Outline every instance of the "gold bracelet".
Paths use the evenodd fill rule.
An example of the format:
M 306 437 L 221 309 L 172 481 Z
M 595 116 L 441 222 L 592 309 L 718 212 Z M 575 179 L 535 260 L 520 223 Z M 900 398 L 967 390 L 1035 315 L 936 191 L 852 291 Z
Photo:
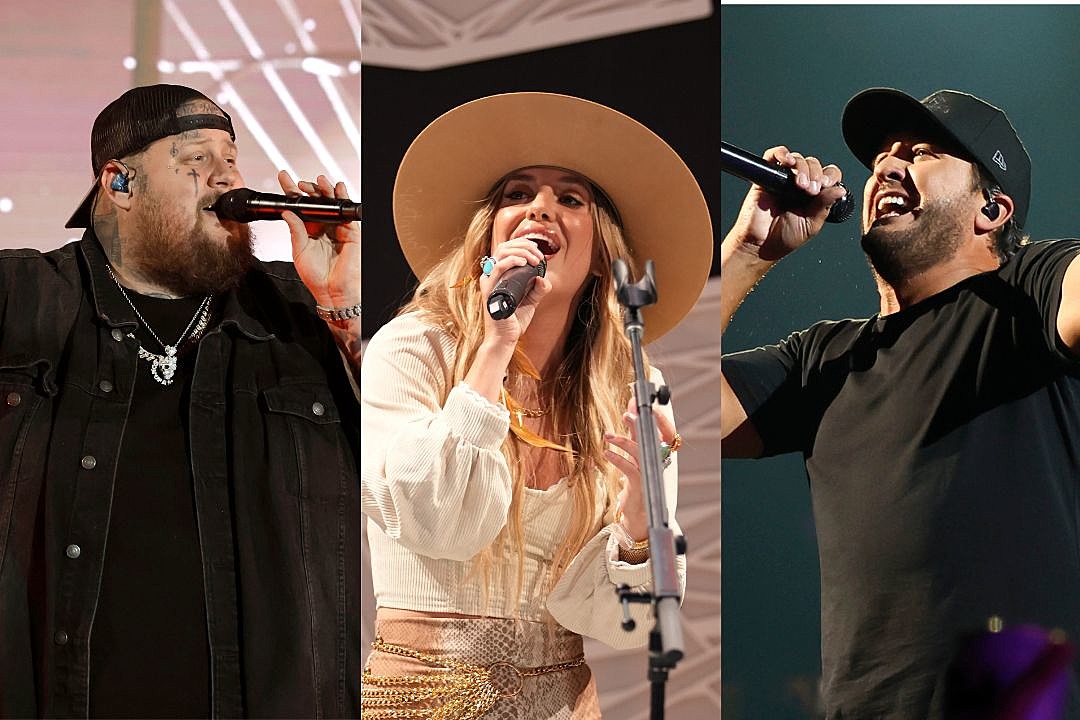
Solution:
M 642 540 L 634 540 L 625 527 L 620 523 L 618 527 L 620 528 L 619 556 L 620 561 L 627 562 L 631 564 L 638 564 L 642 563 L 649 558 L 649 540 L 647 537 Z
M 619 560 L 631 564 L 639 564 L 643 563 L 650 557 L 649 548 L 649 541 L 647 539 L 640 541 L 636 541 L 628 547 L 620 545 L 619 552 Z

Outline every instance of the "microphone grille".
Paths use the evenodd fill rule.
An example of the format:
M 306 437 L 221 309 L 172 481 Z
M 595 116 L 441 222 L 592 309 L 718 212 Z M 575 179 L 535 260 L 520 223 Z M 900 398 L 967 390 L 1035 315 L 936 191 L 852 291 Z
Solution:
M 248 216 L 247 207 L 247 202 L 255 195 L 255 191 L 248 188 L 239 188 L 225 193 L 212 205 L 214 210 L 221 218 L 241 222 L 248 222 L 252 219 Z
M 853 193 L 848 190 L 843 198 L 834 202 L 825 221 L 832 223 L 842 223 L 849 219 L 853 213 L 855 208 L 855 199 Z

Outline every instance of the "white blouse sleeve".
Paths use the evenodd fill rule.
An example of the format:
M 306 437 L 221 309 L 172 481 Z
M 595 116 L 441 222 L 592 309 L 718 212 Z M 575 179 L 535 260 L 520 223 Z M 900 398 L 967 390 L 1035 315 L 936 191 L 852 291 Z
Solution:
M 511 476 L 500 447 L 509 427 L 509 413 L 461 383 L 447 392 L 454 355 L 454 341 L 444 330 L 421 322 L 414 314 L 396 318 L 378 331 L 368 345 L 361 371 L 362 441 L 361 510 L 390 537 L 414 553 L 434 558 L 467 560 L 490 544 L 505 524 L 511 500 Z
M 622 608 L 615 590 L 618 586 L 624 584 L 639 592 L 652 591 L 652 559 L 640 564 L 630 564 L 619 560 L 618 529 L 608 523 L 580 550 L 557 583 L 548 599 L 548 610 L 557 622 L 568 629 L 596 639 L 616 649 L 627 649 L 644 646 L 654 622 L 651 605 L 634 603 L 630 605 L 630 614 L 636 623 L 635 630 L 628 632 L 621 629 Z M 675 519 L 678 485 L 677 452 L 668 468 L 664 470 L 663 479 L 668 522 L 676 538 L 682 532 Z M 676 562 L 681 598 L 685 596 L 686 570 L 685 555 L 676 555 Z M 673 418 L 670 402 L 667 406 L 654 405 L 653 410 Z M 650 380 L 658 385 L 663 383 L 662 375 L 653 367 Z

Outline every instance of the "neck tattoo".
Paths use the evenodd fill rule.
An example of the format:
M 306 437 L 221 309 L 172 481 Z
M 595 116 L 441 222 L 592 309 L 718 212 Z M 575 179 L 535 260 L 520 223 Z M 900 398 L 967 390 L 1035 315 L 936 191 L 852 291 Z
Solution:
M 152 353 L 144 349 L 140 342 L 138 352 L 139 358 L 151 362 L 151 373 L 154 380 L 165 387 L 173 382 L 177 368 L 177 349 L 184 342 L 186 337 L 191 341 L 198 340 L 207 327 L 210 317 L 210 306 L 212 295 L 207 295 L 186 327 L 174 344 L 170 345 L 164 343 L 135 306 L 111 268 L 107 266 L 108 272 L 127 302 L 146 329 L 165 351 L 164 355 Z M 131 332 L 127 336 L 137 340 Z

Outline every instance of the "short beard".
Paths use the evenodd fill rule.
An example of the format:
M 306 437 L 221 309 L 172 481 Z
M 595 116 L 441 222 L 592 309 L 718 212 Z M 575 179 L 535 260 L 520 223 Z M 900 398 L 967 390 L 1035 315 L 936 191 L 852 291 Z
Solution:
M 143 213 L 136 223 L 136 237 L 124 247 L 124 259 L 147 281 L 180 296 L 212 294 L 225 291 L 236 286 L 255 262 L 252 234 L 248 225 L 229 221 L 220 221 L 229 233 L 225 246 L 211 238 L 205 223 L 209 220 L 201 208 L 208 207 L 216 200 L 216 196 L 201 198 L 198 206 L 195 225 L 185 234 L 179 234 L 175 229 L 182 222 L 168 212 L 173 206 L 160 200 L 144 181 L 142 207 Z
M 954 256 L 964 242 L 960 218 L 956 211 L 956 201 L 948 197 L 928 203 L 920 212 L 920 216 L 906 227 L 894 229 L 884 224 L 874 224 L 862 238 L 861 245 L 876 273 L 889 285 L 895 287 L 923 273 L 932 267 Z

